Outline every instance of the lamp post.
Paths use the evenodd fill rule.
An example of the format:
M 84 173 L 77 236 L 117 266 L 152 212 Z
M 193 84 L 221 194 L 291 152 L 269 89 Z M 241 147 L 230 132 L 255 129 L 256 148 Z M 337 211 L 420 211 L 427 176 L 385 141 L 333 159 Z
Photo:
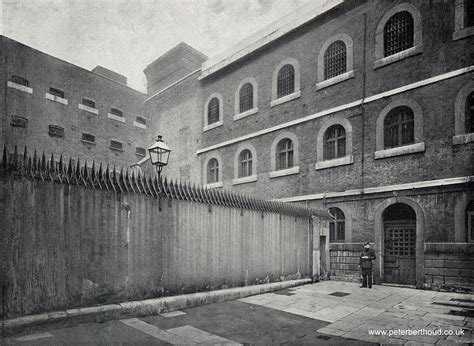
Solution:
M 162 168 L 168 164 L 168 161 L 171 150 L 168 145 L 163 142 L 161 134 L 158 136 L 155 143 L 150 147 L 148 149 L 152 165 L 156 167 L 159 179 L 161 176 Z

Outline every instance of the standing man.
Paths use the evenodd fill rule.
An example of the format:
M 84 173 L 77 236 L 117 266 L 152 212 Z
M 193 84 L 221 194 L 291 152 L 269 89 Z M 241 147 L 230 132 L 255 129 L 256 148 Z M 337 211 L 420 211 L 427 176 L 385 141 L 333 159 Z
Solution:
M 369 242 L 367 241 L 364 246 L 364 250 L 361 252 L 359 266 L 362 272 L 362 276 L 363 280 L 361 288 L 367 287 L 372 288 L 372 271 L 373 265 L 372 261 L 376 259 L 375 252 L 370 246 Z

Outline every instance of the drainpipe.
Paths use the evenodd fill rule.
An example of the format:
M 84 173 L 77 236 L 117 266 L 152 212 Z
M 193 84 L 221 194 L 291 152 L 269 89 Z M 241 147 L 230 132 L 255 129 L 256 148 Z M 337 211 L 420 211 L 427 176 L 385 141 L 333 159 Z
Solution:
M 365 111 L 366 86 L 366 80 L 367 60 L 366 56 L 367 52 L 367 15 L 365 12 L 363 15 L 364 26 L 363 49 L 363 65 L 362 76 L 363 80 L 362 85 L 362 92 L 361 113 L 362 125 L 361 134 L 362 138 L 361 145 L 361 188 L 362 194 L 364 193 L 365 181 L 364 183 L 365 171 Z

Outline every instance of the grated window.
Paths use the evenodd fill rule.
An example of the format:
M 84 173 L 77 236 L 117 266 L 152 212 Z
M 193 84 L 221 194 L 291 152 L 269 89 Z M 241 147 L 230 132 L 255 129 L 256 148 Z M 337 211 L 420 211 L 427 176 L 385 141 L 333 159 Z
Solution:
M 466 0 L 465 3 L 465 27 L 469 27 L 474 26 L 474 1 L 470 0 Z
M 414 115 L 412 110 L 407 105 L 395 108 L 388 113 L 384 120 L 384 145 L 385 149 L 390 148 L 397 147 L 409 144 L 414 143 Z
M 147 120 L 145 118 L 137 116 L 136 118 L 136 122 L 141 124 L 145 125 L 147 124 Z
M 254 104 L 253 95 L 253 85 L 250 83 L 245 83 L 241 88 L 239 94 L 240 98 L 239 100 L 239 104 L 240 108 L 239 109 L 240 113 L 244 112 L 253 108 L 253 102 Z
M 111 108 L 110 113 L 116 116 L 123 117 L 123 112 L 120 110 L 115 108 Z
M 384 56 L 386 57 L 413 47 L 414 43 L 414 21 L 412 16 L 408 11 L 403 11 L 395 14 L 388 20 L 384 28 Z
M 96 108 L 96 105 L 94 101 L 86 98 L 82 98 L 82 104 L 89 107 L 94 108 Z
M 207 182 L 208 184 L 213 183 L 215 183 L 219 181 L 219 164 L 217 159 L 213 158 L 211 159 L 210 159 L 207 165 Z
M 289 64 L 285 65 L 279 70 L 277 80 L 277 98 L 292 94 L 295 89 L 295 74 L 294 67 Z
M 345 216 L 341 209 L 334 207 L 330 208 L 329 209 L 329 213 L 334 216 L 334 219 L 329 222 L 330 240 L 332 242 L 344 241 L 345 239 Z
M 466 124 L 465 128 L 468 133 L 474 133 L 474 92 L 473 92 L 468 96 L 466 104 L 466 109 L 465 118 Z
M 13 75 L 11 79 L 12 82 L 14 83 L 28 87 L 29 87 L 29 81 L 26 79 L 22 77 L 15 75 Z
M 141 156 L 146 156 L 146 149 L 141 147 L 136 147 L 136 155 Z
M 325 52 L 324 57 L 324 80 L 329 79 L 346 72 L 346 46 L 344 42 L 339 40 L 339 41 L 334 42 L 329 46 Z
M 12 116 L 11 121 L 11 126 L 16 127 L 27 128 L 28 124 L 28 120 L 26 118 L 18 116 Z
M 329 127 L 324 136 L 324 159 L 327 160 L 343 157 L 346 155 L 346 135 L 344 127 L 340 125 L 334 125 Z
M 113 149 L 118 150 L 122 150 L 122 143 L 118 141 L 112 140 L 110 142 L 110 148 Z
M 219 107 L 220 107 L 218 98 L 214 98 L 209 101 L 208 108 L 208 124 L 212 124 L 218 122 L 220 117 L 220 111 Z
M 399 224 L 401 225 L 392 225 L 386 226 L 385 235 L 386 239 L 385 240 L 386 246 L 385 244 L 386 255 L 395 256 L 415 256 L 416 242 L 416 232 L 414 224 L 409 224 L 405 225 Z
M 50 94 L 61 98 L 65 98 L 65 93 L 61 90 L 56 88 L 50 87 L 49 92 Z
M 87 133 L 82 133 L 82 141 L 88 142 L 91 143 L 95 143 L 95 136 Z
M 59 126 L 53 125 L 49 125 L 49 127 L 48 134 L 53 137 L 64 137 L 64 128 Z
M 287 169 L 293 167 L 294 163 L 294 153 L 293 144 L 291 140 L 286 138 L 278 142 L 277 146 L 276 169 L 278 170 Z
M 238 174 L 239 178 L 244 177 L 251 176 L 252 174 L 252 154 L 249 149 L 244 149 L 239 155 L 239 169 Z

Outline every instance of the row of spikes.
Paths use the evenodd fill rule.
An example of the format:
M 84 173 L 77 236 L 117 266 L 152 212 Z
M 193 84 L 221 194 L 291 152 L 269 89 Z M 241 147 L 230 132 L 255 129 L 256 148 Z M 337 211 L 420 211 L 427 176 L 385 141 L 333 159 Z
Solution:
M 16 146 L 12 154 L 8 155 L 6 146 L 4 147 L 0 171 L 2 175 L 11 174 L 15 176 L 36 179 L 47 180 L 57 183 L 73 185 L 82 185 L 88 188 L 127 193 L 135 193 L 148 195 L 157 198 L 162 197 L 223 206 L 307 217 L 314 215 L 327 216 L 327 214 L 308 208 L 281 202 L 264 200 L 229 191 L 204 188 L 198 185 L 165 179 L 163 180 L 156 175 L 151 176 L 141 173 L 133 173 L 126 169 L 117 170 L 115 166 L 111 169 L 107 164 L 105 169 L 101 163 L 97 167 L 94 161 L 89 168 L 86 160 L 83 165 L 78 159 L 75 164 L 70 157 L 68 163 L 64 163 L 62 154 L 57 162 L 53 153 L 48 160 L 44 152 L 39 158 L 35 149 L 33 157 L 29 157 L 26 146 L 22 156 L 18 154 Z

